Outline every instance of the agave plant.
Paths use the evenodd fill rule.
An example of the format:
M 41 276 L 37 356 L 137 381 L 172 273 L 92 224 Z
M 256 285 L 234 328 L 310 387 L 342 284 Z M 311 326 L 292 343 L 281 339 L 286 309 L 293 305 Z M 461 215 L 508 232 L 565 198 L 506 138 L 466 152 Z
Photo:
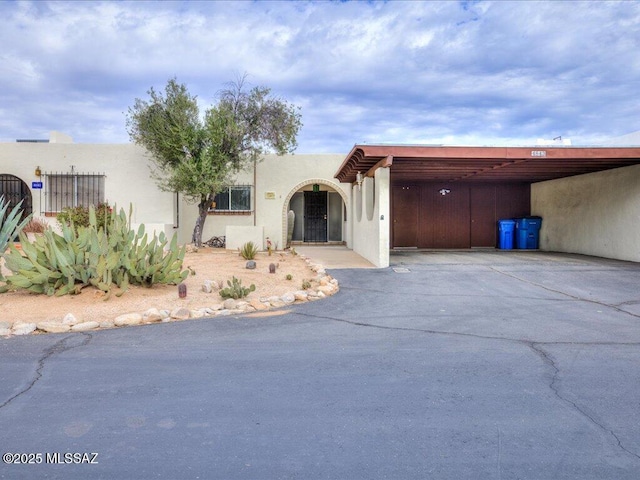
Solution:
M 31 215 L 27 216 L 23 219 L 21 219 L 22 215 L 22 201 L 13 207 L 13 209 L 7 214 L 9 203 L 3 196 L 0 199 L 0 220 L 1 224 L 0 233 L 0 257 L 4 254 L 7 249 L 9 242 L 11 242 L 31 219 Z
M 5 200 L 4 196 L 0 196 L 0 258 L 4 255 L 10 242 L 15 238 L 24 227 L 31 220 L 31 215 L 29 215 L 23 219 L 21 219 L 22 215 L 22 201 L 13 207 L 13 208 L 7 215 L 7 210 L 9 206 L 9 202 Z M 6 286 L 0 286 L 0 293 L 5 292 L 6 290 Z M 5 280 L 0 270 L 0 282 Z

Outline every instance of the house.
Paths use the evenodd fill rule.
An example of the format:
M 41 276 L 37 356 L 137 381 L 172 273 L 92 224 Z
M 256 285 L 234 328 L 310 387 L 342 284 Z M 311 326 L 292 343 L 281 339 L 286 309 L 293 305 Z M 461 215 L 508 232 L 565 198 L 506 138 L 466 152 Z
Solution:
M 543 219 L 540 240 L 540 249 L 576 253 L 640 262 L 640 140 L 633 136 L 622 137 L 608 146 L 576 147 L 565 141 L 529 147 L 471 147 L 451 146 L 357 145 L 346 155 L 267 155 L 249 170 L 239 174 L 233 184 L 215 198 L 203 230 L 203 239 L 225 236 L 227 248 L 236 248 L 249 239 L 265 249 L 267 238 L 280 249 L 287 243 L 287 214 L 291 209 L 295 214 L 293 241 L 312 244 L 343 243 L 379 267 L 388 267 L 391 250 L 407 248 L 494 248 L 497 242 L 497 220 L 539 214 Z M 67 206 L 105 202 L 121 207 L 133 206 L 132 224 L 145 224 L 150 231 L 177 234 L 179 243 L 190 242 L 198 211 L 179 194 L 159 191 L 150 174 L 150 164 L 144 149 L 132 144 L 74 144 L 69 136 L 53 131 L 48 141 L 27 140 L 0 144 L 0 192 L 16 203 L 22 199 L 27 210 L 55 225 L 55 214 Z
M 148 231 L 178 236 L 178 242 L 190 243 L 197 216 L 197 207 L 188 203 L 181 195 L 160 191 L 151 176 L 151 164 L 144 149 L 133 144 L 75 144 L 69 136 L 53 131 L 48 140 L 23 140 L 0 144 L 0 195 L 5 195 L 14 205 L 22 200 L 25 211 L 56 225 L 56 214 L 65 207 L 105 202 L 128 210 L 130 204 L 133 208 L 132 219 L 133 226 L 144 223 Z M 292 209 L 296 215 L 293 241 L 302 242 L 349 244 L 350 236 L 346 214 L 350 185 L 339 182 L 332 176 L 343 155 L 266 155 L 254 168 L 240 173 L 226 191 L 218 194 L 203 229 L 203 240 L 227 235 L 227 248 L 236 248 L 249 239 L 264 249 L 268 237 L 274 247 L 283 248 L 287 241 L 287 212 Z

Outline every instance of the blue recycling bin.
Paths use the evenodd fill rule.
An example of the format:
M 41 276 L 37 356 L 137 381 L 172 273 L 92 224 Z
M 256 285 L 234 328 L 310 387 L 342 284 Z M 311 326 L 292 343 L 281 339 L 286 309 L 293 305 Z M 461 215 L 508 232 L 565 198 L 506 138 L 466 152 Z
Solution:
M 498 226 L 499 236 L 498 247 L 501 249 L 513 249 L 514 245 L 514 236 L 516 221 L 511 219 L 504 219 L 498 221 Z
M 517 249 L 539 249 L 539 233 L 541 226 L 542 218 L 533 216 L 534 217 L 528 217 L 517 219 L 516 222 L 515 232 L 516 244 Z

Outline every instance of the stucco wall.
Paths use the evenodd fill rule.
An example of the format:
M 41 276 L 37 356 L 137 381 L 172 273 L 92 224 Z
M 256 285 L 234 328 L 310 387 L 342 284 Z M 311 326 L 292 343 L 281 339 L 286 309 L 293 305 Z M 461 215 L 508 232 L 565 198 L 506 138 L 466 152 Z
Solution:
M 44 172 L 70 173 L 72 164 L 77 173 L 105 173 L 105 199 L 112 205 L 125 208 L 128 213 L 129 203 L 133 205 L 132 223 L 149 223 L 173 226 L 174 220 L 174 194 L 160 192 L 150 176 L 149 164 L 143 149 L 131 144 L 83 144 L 61 143 L 1 143 L 0 148 L 0 174 L 9 174 L 18 177 L 31 188 L 32 182 L 41 181 L 45 183 L 43 190 L 31 189 L 34 215 L 39 217 L 44 216 L 45 203 L 44 192 L 47 187 Z M 35 174 L 36 167 L 40 167 L 43 175 L 38 178 Z M 55 223 L 55 219 L 47 218 L 51 223 Z
M 640 165 L 539 183 L 531 185 L 531 210 L 533 215 L 540 215 L 543 219 L 540 234 L 540 248 L 544 250 L 584 254 L 640 262 Z
M 365 177 L 360 190 L 356 185 L 352 189 L 352 199 L 353 251 L 357 253 L 378 267 L 384 268 L 389 266 L 390 222 L 390 172 L 388 168 L 378 168 L 375 173 L 375 178 Z
M 53 131 L 49 143 L 13 142 L 0 144 L 0 174 L 8 174 L 16 176 L 29 186 L 36 181 L 46 182 L 46 176 L 36 177 L 35 172 L 37 166 L 43 172 L 70 173 L 72 164 L 75 171 L 81 173 L 105 173 L 105 199 L 112 205 L 123 207 L 128 211 L 129 203 L 133 205 L 132 223 L 136 225 L 142 223 L 151 226 L 153 230 L 178 234 L 179 243 L 190 242 L 198 211 L 197 206 L 186 201 L 184 197 L 160 191 L 150 175 L 150 162 L 144 149 L 132 144 L 73 144 L 71 137 Z M 323 190 L 336 190 L 347 204 L 350 185 L 338 183 L 332 176 L 342 160 L 342 155 L 269 155 L 256 164 L 255 181 L 253 169 L 238 174 L 234 182 L 239 185 L 252 185 L 252 214 L 208 215 L 203 232 L 203 239 L 225 235 L 226 226 L 264 226 L 264 236 L 268 237 L 282 249 L 286 239 L 286 215 L 289 197 L 298 190 L 312 189 L 313 183 L 320 183 Z M 45 217 L 44 190 L 31 189 L 34 215 L 43 218 L 53 225 L 57 223 L 54 217 Z M 345 224 L 343 231 L 343 241 L 350 242 L 349 231 Z
M 252 191 L 252 206 L 254 211 L 249 215 L 208 215 L 203 232 L 203 239 L 225 235 L 226 226 L 264 226 L 264 235 L 281 249 L 286 241 L 286 213 L 291 195 L 299 190 L 311 190 L 314 183 L 319 183 L 323 190 L 336 190 L 348 202 L 348 192 L 351 185 L 338 183 L 332 176 L 343 159 L 343 155 L 323 154 L 315 155 L 311 154 L 297 155 L 299 154 L 281 156 L 273 155 L 266 155 L 263 160 L 256 163 L 255 186 Z M 197 215 L 197 208 L 183 203 L 180 224 L 180 240 L 185 242 L 190 240 L 192 231 Z M 236 176 L 235 183 L 241 185 L 254 185 L 254 172 L 251 168 L 249 171 L 241 172 Z M 343 239 L 349 243 L 346 227 L 343 231 Z

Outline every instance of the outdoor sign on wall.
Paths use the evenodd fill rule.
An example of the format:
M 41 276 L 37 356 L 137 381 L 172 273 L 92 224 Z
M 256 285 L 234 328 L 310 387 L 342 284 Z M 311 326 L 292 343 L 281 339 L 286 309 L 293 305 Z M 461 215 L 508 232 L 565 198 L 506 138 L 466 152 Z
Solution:
M 36 181 L 32 182 L 32 189 L 42 189 L 43 187 L 43 182 L 34 182 Z
M 269 191 L 267 192 L 265 192 L 265 199 L 275 199 L 276 197 L 276 196 L 275 192 Z

